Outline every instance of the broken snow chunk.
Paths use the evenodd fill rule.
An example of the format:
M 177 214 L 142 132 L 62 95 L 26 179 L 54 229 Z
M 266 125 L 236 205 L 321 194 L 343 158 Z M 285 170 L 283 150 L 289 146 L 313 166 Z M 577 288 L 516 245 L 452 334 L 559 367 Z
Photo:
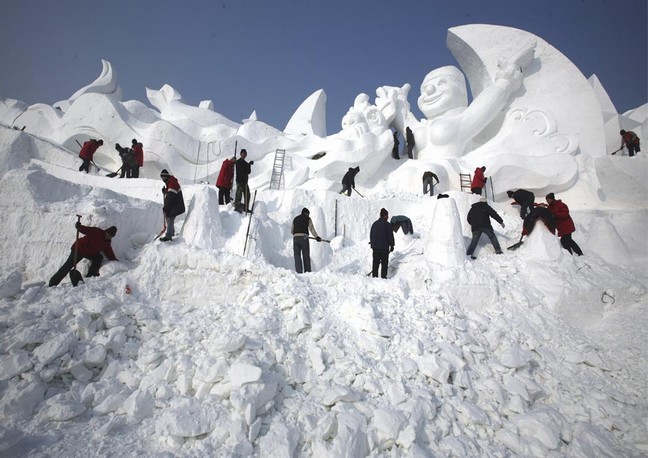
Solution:
M 447 383 L 450 374 L 451 368 L 450 364 L 435 355 L 430 355 L 428 356 L 421 356 L 416 358 L 416 362 L 421 373 L 443 384 Z
M 155 402 L 151 393 L 147 390 L 140 390 L 138 389 L 133 392 L 125 401 L 122 406 L 127 415 L 133 417 L 136 421 L 140 421 L 144 418 L 148 417 L 153 411 L 155 407 Z
M 62 393 L 47 400 L 45 410 L 43 414 L 46 419 L 53 421 L 66 421 L 79 415 L 85 411 L 86 407 L 81 403 L 72 399 L 66 393 Z
M 360 396 L 355 392 L 345 387 L 339 386 L 333 386 L 326 391 L 323 396 L 322 401 L 322 405 L 330 406 L 335 404 L 341 401 L 346 402 L 354 402 L 359 400 Z
M 94 411 L 99 414 L 105 414 L 116 411 L 120 407 L 121 407 L 126 399 L 126 395 L 122 393 L 111 393 L 100 403 L 94 407 Z
M 34 350 L 33 354 L 41 365 L 43 366 L 48 364 L 58 357 L 68 352 L 73 343 L 77 341 L 76 336 L 73 332 L 69 332 L 54 337 L 44 342 Z
M 500 362 L 506 367 L 516 369 L 524 366 L 530 362 L 532 358 L 533 353 L 529 351 L 516 348 L 510 348 L 503 351 L 500 355 Z
M 83 361 L 86 366 L 91 367 L 98 366 L 102 364 L 106 359 L 107 351 L 104 345 L 99 344 L 87 349 L 83 355 Z
M 488 425 L 489 423 L 487 414 L 479 407 L 470 401 L 464 400 L 458 405 L 457 410 L 459 414 L 459 418 L 467 425 L 474 424 L 484 425 Z
M 7 354 L 0 357 L 0 381 L 8 380 L 15 376 L 20 374 L 32 368 L 32 364 L 28 353 L 23 350 L 14 350 Z
M 210 432 L 214 427 L 216 421 L 222 414 L 218 405 L 212 404 L 202 404 L 197 400 L 190 399 L 177 406 L 165 409 L 159 417 L 156 426 L 156 433 L 162 436 L 189 437 L 195 437 Z
M 375 432 L 378 445 L 382 448 L 384 447 L 388 447 L 396 441 L 402 428 L 407 425 L 407 420 L 404 414 L 395 408 L 389 407 L 382 407 L 374 411 L 372 422 Z
M 233 386 L 241 386 L 247 383 L 255 382 L 261 379 L 262 373 L 262 369 L 253 365 L 245 363 L 236 363 L 229 368 L 228 377 Z
M 215 341 L 213 345 L 215 350 L 224 353 L 230 353 L 234 352 L 238 350 L 244 346 L 246 339 L 246 335 L 239 333 L 230 333 L 230 334 L 221 336 L 220 338 Z

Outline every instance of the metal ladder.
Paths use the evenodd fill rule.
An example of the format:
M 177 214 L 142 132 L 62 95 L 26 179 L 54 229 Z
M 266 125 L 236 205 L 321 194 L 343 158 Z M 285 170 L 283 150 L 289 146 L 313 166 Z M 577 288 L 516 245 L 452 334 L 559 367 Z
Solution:
M 285 149 L 276 149 L 274 161 L 269 188 L 278 190 L 282 187 L 285 153 Z
M 466 190 L 470 192 L 471 190 L 471 185 L 472 181 L 471 174 L 467 174 L 461 173 L 460 176 L 460 187 L 462 192 Z

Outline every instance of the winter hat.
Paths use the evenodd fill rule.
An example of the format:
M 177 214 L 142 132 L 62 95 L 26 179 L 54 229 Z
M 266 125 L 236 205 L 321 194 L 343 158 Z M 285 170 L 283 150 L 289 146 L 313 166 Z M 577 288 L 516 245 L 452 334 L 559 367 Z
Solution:
M 360 171 L 360 167 L 358 166 L 355 168 L 356 172 L 359 172 Z
M 546 199 L 555 200 L 555 196 L 554 193 L 550 193 L 546 195 Z
M 380 212 L 380 216 L 381 218 L 385 216 L 388 216 L 388 212 L 385 208 L 381 208 Z
M 136 139 L 132 139 L 132 144 L 135 145 L 138 143 Z
M 301 214 L 304 214 L 309 215 L 310 212 L 309 212 L 308 208 L 304 207 L 302 210 Z
M 162 179 L 169 178 L 167 177 L 171 176 L 167 170 L 165 169 L 164 169 L 160 172 L 160 176 Z
M 107 233 L 113 237 L 116 235 L 117 229 L 115 226 L 112 226 L 107 229 L 106 228 L 106 233 Z
M 509 198 L 512 198 L 514 193 L 512 193 L 514 192 L 510 190 L 506 192 L 508 193 L 507 194 Z

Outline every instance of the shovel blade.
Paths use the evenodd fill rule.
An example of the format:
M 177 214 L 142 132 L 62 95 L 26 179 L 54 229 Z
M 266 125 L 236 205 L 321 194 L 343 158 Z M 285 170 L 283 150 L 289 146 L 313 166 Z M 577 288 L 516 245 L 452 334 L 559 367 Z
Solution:
M 117 176 L 118 174 L 118 172 L 113 172 L 106 175 L 106 176 L 111 178 Z
M 72 285 L 75 287 L 81 282 L 83 281 L 81 273 L 78 270 L 74 269 L 72 270 L 71 270 L 69 274 Z
M 519 248 L 519 247 L 525 242 L 521 241 L 512 245 L 507 248 L 509 250 L 515 250 Z

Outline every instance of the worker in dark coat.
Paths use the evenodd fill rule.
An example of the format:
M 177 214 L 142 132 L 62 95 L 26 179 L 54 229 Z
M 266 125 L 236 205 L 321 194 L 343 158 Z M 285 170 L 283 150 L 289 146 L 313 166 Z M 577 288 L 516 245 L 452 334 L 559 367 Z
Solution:
M 383 208 L 380 211 L 380 216 L 378 220 L 373 223 L 370 232 L 370 245 L 373 251 L 372 277 L 377 277 L 379 265 L 381 268 L 381 278 L 386 279 L 388 269 L 389 253 L 393 251 L 395 245 L 392 225 L 388 220 L 389 216 L 387 210 Z
M 349 168 L 343 177 L 342 182 L 343 188 L 340 194 L 346 193 L 348 197 L 351 195 L 352 189 L 355 189 L 355 177 L 360 170 L 360 166 L 353 168 Z
M 482 190 L 485 186 L 487 179 L 484 175 L 486 168 L 485 166 L 475 168 L 473 179 L 471 183 L 471 191 L 473 194 L 482 195 Z
M 430 171 L 425 171 L 422 178 L 423 182 L 423 194 L 425 195 L 429 192 L 430 196 L 434 196 L 434 186 L 440 182 L 437 175 Z
M 413 234 L 413 226 L 411 220 L 407 216 L 401 215 L 396 215 L 391 218 L 390 222 L 392 226 L 394 234 L 399 230 L 397 229 L 402 229 L 404 234 Z
M 629 156 L 632 157 L 638 152 L 640 152 L 640 140 L 638 136 L 634 132 L 630 131 L 620 130 L 620 134 L 622 138 L 620 150 L 625 146 L 627 148 Z
M 220 205 L 227 205 L 231 200 L 231 190 L 233 186 L 234 170 L 236 159 L 234 158 L 224 160 L 221 167 L 216 183 L 216 187 L 218 188 L 218 199 Z
M 176 217 L 185 212 L 185 206 L 182 191 L 178 180 L 165 169 L 163 169 L 160 174 L 160 178 L 164 181 L 165 185 L 162 189 L 164 197 L 164 204 L 163 209 L 166 225 L 166 235 L 159 239 L 163 242 L 170 241 L 175 234 L 174 223 Z
M 131 178 L 133 175 L 133 170 L 137 165 L 134 151 L 131 148 L 123 147 L 118 143 L 116 143 L 115 148 L 118 152 L 121 160 L 122 160 L 122 165 L 120 169 L 120 178 Z
M 248 185 L 248 181 L 251 171 L 251 167 L 254 163 L 254 161 L 250 161 L 249 163 L 246 161 L 247 153 L 246 149 L 242 149 L 240 153 L 240 158 L 235 162 L 236 176 L 236 189 L 234 206 L 236 211 L 242 212 L 250 212 L 250 190 Z M 244 205 L 241 205 L 242 198 L 244 201 Z
M 507 195 L 515 201 L 512 205 L 516 204 L 520 205 L 520 216 L 523 220 L 528 212 L 533 208 L 535 199 L 535 195 L 530 191 L 523 189 L 519 189 L 515 191 L 511 190 L 507 191 Z
M 546 196 L 546 201 L 548 205 L 548 209 L 553 215 L 555 219 L 557 232 L 561 242 L 562 247 L 566 249 L 572 255 L 574 251 L 579 256 L 584 255 L 578 244 L 572 239 L 572 233 L 575 232 L 575 225 L 570 215 L 568 206 L 560 200 L 556 200 L 554 193 L 551 193 Z
M 311 272 L 310 252 L 308 235 L 309 231 L 319 243 L 322 240 L 315 230 L 312 220 L 309 215 L 309 209 L 303 208 L 300 215 L 294 218 L 291 228 L 291 233 L 293 236 L 293 247 L 296 273 Z
M 90 163 L 93 159 L 94 154 L 99 147 L 103 145 L 103 139 L 96 140 L 92 138 L 84 143 L 79 153 L 79 157 L 83 160 L 83 162 L 78 171 L 84 171 L 89 174 L 89 169 Z
M 392 157 L 395 159 L 400 159 L 399 154 L 399 147 L 400 143 L 398 137 L 398 131 L 395 130 L 393 133 L 393 140 Z
M 85 226 L 77 221 L 74 227 L 85 236 L 80 238 L 71 246 L 71 252 L 68 258 L 65 262 L 49 281 L 49 286 L 57 286 L 74 267 L 75 263 L 75 247 L 77 261 L 83 258 L 89 259 L 91 263 L 86 273 L 86 277 L 90 277 L 99 276 L 99 271 L 102 264 L 104 255 L 110 260 L 117 260 L 111 246 L 111 239 L 116 235 L 117 229 L 114 225 L 105 230 L 98 228 Z
M 533 230 L 538 221 L 542 221 L 547 229 L 553 234 L 555 233 L 556 225 L 554 217 L 550 210 L 543 204 L 534 207 L 523 220 L 523 228 L 522 235 L 529 235 Z
M 412 131 L 409 127 L 406 127 L 406 144 L 408 157 L 409 159 L 413 159 L 413 149 L 415 145 L 415 139 Z
M 479 202 L 472 205 L 467 216 L 467 221 L 471 226 L 472 236 L 472 240 L 468 248 L 467 253 L 472 259 L 477 259 L 473 254 L 483 232 L 488 236 L 495 250 L 495 254 L 502 254 L 502 250 L 493 230 L 490 219 L 491 218 L 495 219 L 502 227 L 505 227 L 503 220 L 493 208 L 488 205 L 485 197 L 481 197 Z

